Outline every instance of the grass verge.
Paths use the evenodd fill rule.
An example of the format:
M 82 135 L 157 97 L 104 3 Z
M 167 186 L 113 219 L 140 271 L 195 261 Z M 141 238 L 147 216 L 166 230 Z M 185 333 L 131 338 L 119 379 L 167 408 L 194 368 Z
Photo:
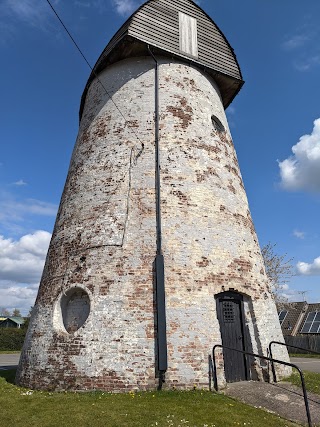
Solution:
M 200 390 L 187 392 L 169 391 L 142 393 L 114 394 L 100 392 L 82 393 L 53 393 L 27 390 L 16 386 L 10 383 L 14 377 L 15 370 L 9 371 L 0 371 L 0 401 L 2 426 L 11 427 L 54 427 L 58 426 L 69 427 L 183 427 L 229 427 L 236 426 L 259 427 L 291 427 L 295 425 L 272 414 L 253 408 L 222 395 Z
M 20 354 L 20 351 L 8 350 L 6 351 L 0 351 L 0 354 Z
M 307 391 L 314 392 L 312 393 L 320 394 L 320 373 L 316 373 L 307 371 L 303 371 L 306 387 Z M 301 387 L 301 383 L 300 376 L 298 372 L 294 372 L 290 377 L 286 378 L 286 381 L 298 386 Z
M 298 353 L 289 353 L 290 358 L 291 357 L 308 358 L 313 358 L 320 359 L 320 354 L 314 354 L 310 353 L 306 354 Z

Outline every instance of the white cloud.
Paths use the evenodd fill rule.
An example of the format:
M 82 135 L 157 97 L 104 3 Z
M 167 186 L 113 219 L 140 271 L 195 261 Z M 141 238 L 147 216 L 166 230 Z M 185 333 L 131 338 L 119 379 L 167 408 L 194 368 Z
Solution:
M 292 36 L 285 41 L 282 45 L 283 48 L 287 50 L 293 50 L 301 47 L 307 43 L 311 38 L 312 37 L 308 34 L 297 34 L 293 36 Z
M 34 304 L 37 292 L 39 282 L 42 272 L 46 255 L 51 238 L 51 234 L 45 231 L 39 230 L 32 234 L 25 235 L 18 240 L 7 239 L 0 235 L 0 296 L 1 306 L 11 311 L 15 308 L 19 308 L 21 312 L 28 313 L 30 306 Z
M 298 276 L 299 275 L 316 276 L 320 275 L 320 257 L 316 257 L 312 263 L 300 262 L 298 262 L 296 267 Z
M 292 55 L 293 65 L 295 69 L 302 72 L 306 72 L 315 67 L 320 65 L 319 35 L 319 28 L 314 25 L 308 18 L 307 21 L 302 24 L 295 34 L 287 36 L 286 39 L 281 46 L 283 50 L 287 51 L 287 53 Z
M 297 300 L 296 291 L 292 290 L 288 290 L 288 292 L 284 292 L 281 294 L 282 302 L 293 302 Z
M 285 283 L 278 287 L 274 292 L 276 296 L 277 301 L 282 303 L 289 302 L 296 300 L 296 291 L 292 289 L 291 289 L 289 285 Z
M 14 40 L 21 31 L 23 25 L 45 32 L 54 28 L 49 21 L 54 19 L 53 13 L 49 5 L 46 1 L 34 0 L 0 0 L 0 45 L 5 46 L 9 41 Z M 61 0 L 51 0 L 52 5 L 54 6 Z
M 236 111 L 235 107 L 231 105 L 231 106 L 228 107 L 226 111 L 227 114 L 233 115 L 237 112 Z
M 33 306 L 37 295 L 38 284 L 33 285 L 29 286 L 28 285 L 22 286 L 24 285 L 19 286 L 11 282 L 4 282 L 6 283 L 0 281 L 0 298 L 1 304 L 0 309 L 5 308 L 11 313 L 15 308 L 18 308 L 23 316 L 27 315 L 31 306 Z
M 281 162 L 279 162 L 281 181 L 281 185 L 284 189 L 292 191 L 304 190 L 314 192 L 320 192 L 320 118 L 314 121 L 314 127 L 311 135 L 304 135 L 300 138 L 298 143 L 292 147 L 293 155 Z
M 230 128 L 235 128 L 236 126 L 236 108 L 232 105 L 228 107 L 226 111 L 226 115 L 228 120 L 228 124 Z
M 13 183 L 13 185 L 18 186 L 24 186 L 28 184 L 23 180 L 21 179 Z
M 0 220 L 3 225 L 24 221 L 27 215 L 52 216 L 56 216 L 57 210 L 57 205 L 50 203 L 41 201 L 36 199 L 32 199 L 18 200 L 11 194 L 6 192 L 0 192 Z
M 22 237 L 17 241 L 10 239 L 6 239 L 2 236 L 0 236 L 0 280 L 5 281 L 3 280 L 25 283 L 33 283 L 39 280 L 43 267 L 47 251 L 51 236 L 51 234 L 45 231 L 40 230 Z
M 303 239 L 302 240 L 305 238 L 305 234 L 307 233 L 298 230 L 294 230 L 293 235 L 299 239 Z
M 127 16 L 133 13 L 143 2 L 144 1 L 130 0 L 113 0 L 113 3 L 117 13 L 121 15 L 122 16 Z
M 53 203 L 43 201 L 35 199 L 24 199 L 19 196 L 20 191 L 14 194 L 13 190 L 20 187 L 12 183 L 10 186 L 10 192 L 0 188 L 0 234 L 10 237 L 16 238 L 28 233 L 32 232 L 37 229 L 42 228 L 50 231 L 57 213 L 58 205 Z M 19 186 L 24 184 L 18 182 Z
M 294 61 L 294 67 L 299 71 L 307 71 L 314 67 L 315 66 L 320 64 L 320 54 L 316 54 L 314 55 L 308 56 L 304 58 L 299 59 Z
M 23 22 L 29 25 L 37 27 L 45 28 L 45 22 L 50 14 L 50 10 L 49 6 L 46 2 L 35 0 L 2 0 L 2 2 L 0 10 L 3 17 L 6 17 L 6 19 L 13 19 L 17 21 Z M 56 4 L 58 2 L 53 0 L 53 4 Z
M 37 200 L 35 199 L 28 199 L 24 202 L 26 203 L 17 204 L 14 206 L 22 211 L 29 213 L 40 215 L 51 216 L 55 216 L 57 212 L 57 206 L 54 204 Z
M 147 0 L 112 0 L 113 3 L 116 11 L 119 15 L 126 17 L 130 15 L 142 4 Z M 202 1 L 203 0 L 194 0 L 196 4 L 201 5 Z

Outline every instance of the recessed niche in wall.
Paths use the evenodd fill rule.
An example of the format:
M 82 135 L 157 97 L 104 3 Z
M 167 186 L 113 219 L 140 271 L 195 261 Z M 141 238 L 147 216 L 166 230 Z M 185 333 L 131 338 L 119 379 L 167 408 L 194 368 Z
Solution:
M 63 324 L 65 328 L 68 333 L 72 333 L 76 331 L 83 326 L 89 315 L 90 311 L 90 301 L 89 296 L 86 291 L 79 287 L 70 288 L 66 293 L 62 295 L 60 302 L 61 312 Z
M 214 115 L 211 116 L 212 123 L 216 131 L 220 132 L 224 132 L 225 130 L 225 128 L 221 121 Z

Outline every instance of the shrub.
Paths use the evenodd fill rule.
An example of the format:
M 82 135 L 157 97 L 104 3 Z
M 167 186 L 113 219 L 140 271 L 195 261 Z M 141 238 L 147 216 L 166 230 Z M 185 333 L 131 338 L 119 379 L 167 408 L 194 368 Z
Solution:
M 20 351 L 22 348 L 26 333 L 26 329 L 10 328 L 0 328 L 0 351 Z

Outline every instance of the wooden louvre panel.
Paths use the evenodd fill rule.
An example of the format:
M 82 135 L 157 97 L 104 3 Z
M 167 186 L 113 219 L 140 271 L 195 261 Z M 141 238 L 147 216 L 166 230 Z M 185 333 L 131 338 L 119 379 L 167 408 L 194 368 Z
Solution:
M 197 21 L 196 19 L 181 12 L 179 12 L 179 22 L 180 44 L 180 51 L 186 54 L 190 55 L 194 57 L 198 57 L 198 46 L 197 25 Z

